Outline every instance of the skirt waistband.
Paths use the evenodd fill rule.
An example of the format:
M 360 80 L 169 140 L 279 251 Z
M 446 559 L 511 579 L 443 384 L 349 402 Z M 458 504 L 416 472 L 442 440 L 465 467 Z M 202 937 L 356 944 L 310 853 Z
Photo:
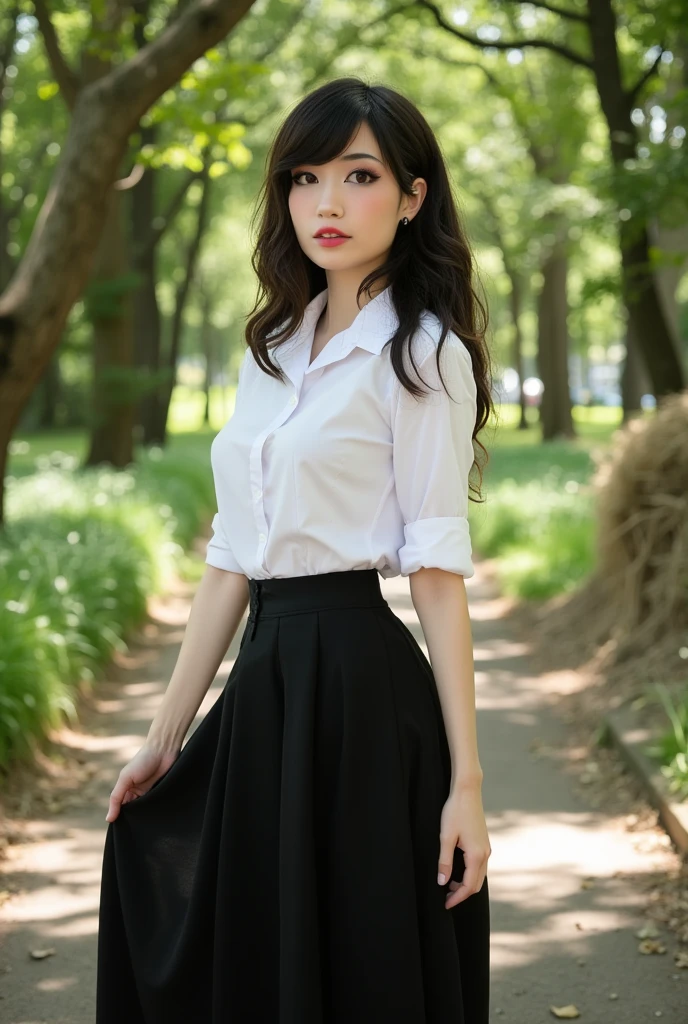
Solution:
M 248 578 L 250 606 L 248 621 L 256 624 L 258 618 L 277 616 L 293 613 L 348 607 L 384 607 L 388 605 L 381 591 L 378 569 L 361 569 L 291 577 L 259 579 Z

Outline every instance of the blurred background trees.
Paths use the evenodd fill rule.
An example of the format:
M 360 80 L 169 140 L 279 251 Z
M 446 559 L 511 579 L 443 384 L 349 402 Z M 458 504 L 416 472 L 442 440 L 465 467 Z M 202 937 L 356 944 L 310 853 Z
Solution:
M 574 405 L 620 402 L 624 417 L 684 386 L 686 357 L 685 270 L 687 233 L 685 203 L 686 28 L 679 2 L 623 3 L 470 2 L 453 9 L 424 0 L 408 4 L 340 2 L 312 6 L 286 2 L 251 3 L 215 31 L 216 40 L 197 54 L 174 38 L 175 25 L 196 5 L 139 0 L 131 3 L 17 2 L 4 11 L 0 28 L 2 107 L 0 219 L 0 404 L 0 447 L 5 447 L 16 427 L 82 426 L 90 433 L 85 463 L 125 466 L 135 457 L 134 443 L 164 445 L 175 385 L 190 379 L 212 409 L 213 384 L 224 366 L 231 376 L 241 349 L 242 314 L 252 303 L 248 224 L 270 136 L 289 105 L 326 78 L 354 71 L 408 91 L 437 129 L 487 282 L 500 393 L 519 405 L 519 426 L 528 427 L 527 406 L 537 406 L 542 440 L 575 436 Z M 116 92 L 135 70 L 158 85 L 124 117 Z M 202 287 L 200 274 L 224 261 L 223 288 Z M 165 70 L 154 47 L 165 45 Z

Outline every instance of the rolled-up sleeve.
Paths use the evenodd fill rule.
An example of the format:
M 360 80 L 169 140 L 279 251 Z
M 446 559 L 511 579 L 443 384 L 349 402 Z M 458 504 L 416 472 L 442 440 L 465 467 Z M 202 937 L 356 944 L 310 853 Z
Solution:
M 243 574 L 243 570 L 236 560 L 221 524 L 218 511 L 212 521 L 213 534 L 208 542 L 205 562 L 218 568 Z
M 454 333 L 449 332 L 440 353 L 440 368 L 450 394 L 446 392 L 438 374 L 436 362 L 436 346 L 417 363 L 423 380 L 419 382 L 426 394 L 416 398 L 395 380 L 392 407 L 393 466 L 397 498 L 404 521 L 404 542 L 398 553 L 402 576 L 407 576 L 422 567 L 436 567 L 469 577 L 474 574 L 468 518 L 468 477 L 474 458 L 472 435 L 476 419 L 476 387 L 469 351 Z

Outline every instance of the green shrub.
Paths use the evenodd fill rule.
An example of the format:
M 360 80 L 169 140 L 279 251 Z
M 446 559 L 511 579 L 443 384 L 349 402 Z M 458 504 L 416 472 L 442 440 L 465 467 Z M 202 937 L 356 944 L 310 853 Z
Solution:
M 505 590 L 514 595 L 526 598 L 543 598 L 572 588 L 590 572 L 594 563 L 594 520 L 591 499 L 575 480 L 564 482 L 563 486 L 555 486 L 551 478 L 522 485 L 508 479 L 490 489 L 487 502 L 479 509 L 471 510 L 471 530 L 476 550 L 486 557 L 499 557 L 499 574 Z
M 525 599 L 542 599 L 572 589 L 593 569 L 595 555 L 595 520 L 592 495 L 587 483 L 594 467 L 590 451 L 575 442 L 536 444 L 531 440 L 516 444 L 516 432 L 502 432 L 500 441 L 493 447 L 483 484 L 484 504 L 470 504 L 469 515 L 474 549 L 482 556 L 498 559 L 497 570 L 504 592 Z
M 206 439 L 202 456 L 190 448 L 181 455 L 164 454 L 157 448 L 139 456 L 139 463 L 122 472 L 102 467 L 78 471 L 73 455 L 54 452 L 38 471 L 20 478 L 8 477 L 7 527 L 0 539 L 0 766 L 13 757 L 29 756 L 35 741 L 66 717 L 75 720 L 78 691 L 87 689 L 116 649 L 126 649 L 125 633 L 145 617 L 147 595 L 164 590 L 190 542 L 213 507 L 214 494 Z
M 674 702 L 666 686 L 657 682 L 653 688 L 655 696 L 661 703 L 666 714 L 668 728 L 656 742 L 646 747 L 646 754 L 660 762 L 660 771 L 667 780 L 669 788 L 680 800 L 688 799 L 688 691 L 682 700 Z

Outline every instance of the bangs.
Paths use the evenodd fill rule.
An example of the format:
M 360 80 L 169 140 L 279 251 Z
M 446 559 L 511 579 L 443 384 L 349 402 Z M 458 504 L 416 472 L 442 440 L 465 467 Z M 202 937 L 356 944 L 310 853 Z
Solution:
M 279 159 L 275 162 L 273 170 L 276 175 L 280 176 L 295 166 L 302 163 L 322 164 L 335 159 L 342 153 L 353 138 L 362 122 L 366 120 L 378 140 L 383 158 L 388 159 L 374 122 L 374 114 L 370 103 L 365 101 L 363 96 L 355 97 L 348 91 L 325 97 L 314 95 L 309 103 L 308 98 L 299 105 L 298 110 L 288 117 L 282 128 L 279 149 Z

